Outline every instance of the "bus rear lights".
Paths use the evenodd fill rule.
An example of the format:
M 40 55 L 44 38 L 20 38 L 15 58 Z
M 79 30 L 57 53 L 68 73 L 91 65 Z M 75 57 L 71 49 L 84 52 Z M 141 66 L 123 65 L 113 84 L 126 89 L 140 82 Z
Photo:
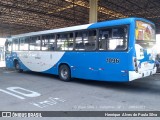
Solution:
M 138 59 L 134 58 L 134 62 L 137 62 L 137 60 Z
M 135 57 L 134 59 L 133 62 L 134 60 L 135 71 L 138 72 L 138 68 L 137 59 Z

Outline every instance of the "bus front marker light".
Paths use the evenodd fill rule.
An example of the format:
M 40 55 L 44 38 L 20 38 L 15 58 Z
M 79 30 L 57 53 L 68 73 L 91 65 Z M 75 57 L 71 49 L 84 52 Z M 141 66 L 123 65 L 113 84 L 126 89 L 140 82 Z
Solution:
M 137 59 L 135 57 L 134 60 L 135 64 L 137 61 Z

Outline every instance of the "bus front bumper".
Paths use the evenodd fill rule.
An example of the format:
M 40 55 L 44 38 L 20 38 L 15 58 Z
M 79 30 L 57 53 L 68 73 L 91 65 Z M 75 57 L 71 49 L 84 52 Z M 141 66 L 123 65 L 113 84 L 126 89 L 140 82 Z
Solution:
M 141 78 L 149 76 L 156 73 L 157 69 L 157 67 L 155 67 L 155 68 L 150 70 L 146 70 L 141 72 L 129 71 L 129 81 L 131 81 Z

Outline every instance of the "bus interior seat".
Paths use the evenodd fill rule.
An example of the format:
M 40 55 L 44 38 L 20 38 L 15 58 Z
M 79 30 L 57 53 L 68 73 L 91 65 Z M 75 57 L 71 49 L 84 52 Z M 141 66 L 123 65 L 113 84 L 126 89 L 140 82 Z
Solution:
M 125 50 L 126 48 L 126 46 L 124 45 L 116 45 L 118 46 L 114 49 L 117 50 Z

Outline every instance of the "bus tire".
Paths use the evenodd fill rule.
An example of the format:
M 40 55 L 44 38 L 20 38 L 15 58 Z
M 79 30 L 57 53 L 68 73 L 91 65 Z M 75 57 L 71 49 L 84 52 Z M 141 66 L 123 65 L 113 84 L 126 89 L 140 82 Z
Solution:
M 60 65 L 59 70 L 59 76 L 62 81 L 67 81 L 65 82 L 71 81 L 71 72 L 69 66 L 65 64 L 61 64 L 63 65 Z
M 24 71 L 21 69 L 20 70 L 20 65 L 18 61 L 15 61 L 15 69 L 19 72 L 21 73 L 22 72 Z

